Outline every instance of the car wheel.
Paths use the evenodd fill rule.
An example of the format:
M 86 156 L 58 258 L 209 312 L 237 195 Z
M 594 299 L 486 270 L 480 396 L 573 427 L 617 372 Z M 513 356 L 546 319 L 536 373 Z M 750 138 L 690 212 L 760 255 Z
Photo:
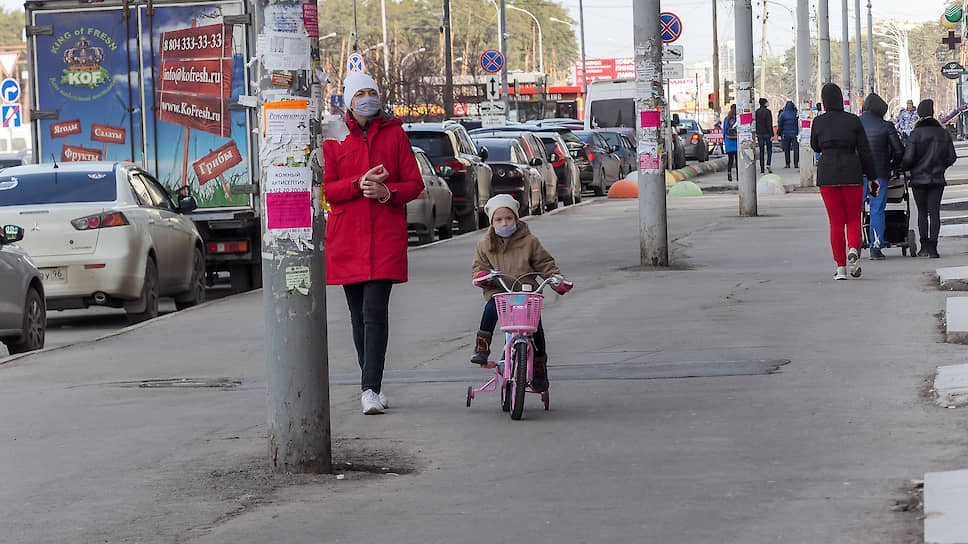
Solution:
M 129 323 L 133 324 L 143 322 L 157 317 L 158 313 L 159 291 L 157 266 L 153 258 L 149 257 L 147 261 L 144 280 L 141 296 L 134 306 L 142 310 L 135 312 L 128 311 L 127 316 Z
M 546 206 L 545 209 L 549 211 L 558 208 L 558 201 L 557 188 L 555 185 L 553 200 L 550 202 L 547 201 L 547 195 L 545 186 L 542 191 L 542 195 L 545 196 L 546 202 L 545 201 Z
M 544 188 L 542 185 L 539 195 L 539 201 L 537 206 L 535 209 L 535 215 L 543 215 L 545 211 L 545 195 Z
M 431 243 L 434 241 L 434 230 L 433 225 L 436 224 L 436 208 L 432 209 L 430 221 L 426 226 L 426 232 L 420 233 L 417 234 L 418 240 L 418 244 L 423 245 Z
M 526 191 L 522 191 L 520 197 L 516 199 L 519 204 L 519 217 L 525 217 L 531 215 L 532 211 L 532 204 L 531 197 L 530 193 Z
M 592 189 L 595 196 L 604 196 L 606 193 L 606 186 L 605 173 L 603 169 L 599 176 L 599 183 L 593 186 Z
M 458 219 L 458 229 L 461 234 L 476 231 L 479 227 L 478 220 L 479 211 L 476 187 L 470 192 L 470 209 L 466 210 Z
M 36 289 L 30 288 L 27 293 L 23 318 L 23 332 L 19 340 L 6 343 L 10 355 L 37 350 L 43 348 L 45 340 L 46 322 L 46 309 L 44 299 Z
M 563 204 L 566 206 L 572 205 L 576 203 L 574 187 L 571 187 L 568 194 L 564 196 L 563 200 Z
M 192 274 L 189 291 L 174 298 L 176 309 L 180 310 L 194 306 L 203 303 L 206 297 L 205 282 L 205 264 L 204 257 L 200 249 L 196 247 L 193 254 L 193 263 Z
M 452 224 L 453 220 L 452 211 L 450 216 L 445 224 L 437 228 L 438 238 L 442 240 L 446 239 L 450 239 L 453 235 L 453 229 Z

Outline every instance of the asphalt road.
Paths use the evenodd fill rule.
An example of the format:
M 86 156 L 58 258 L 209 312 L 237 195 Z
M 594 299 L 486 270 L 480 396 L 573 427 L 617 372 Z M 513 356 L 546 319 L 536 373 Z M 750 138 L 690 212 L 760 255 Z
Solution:
M 476 382 L 466 363 L 482 301 L 468 281 L 476 235 L 410 251 L 411 282 L 393 289 L 386 390 L 393 406 L 384 417 L 360 415 L 356 363 L 340 289 L 328 289 L 328 333 L 334 451 L 344 478 L 276 476 L 267 471 L 262 295 L 252 292 L 162 319 L 102 342 L 28 357 L 0 367 L 0 482 L 0 532 L 9 542 L 292 543 L 387 541 L 406 543 L 603 542 L 908 544 L 918 541 L 921 521 L 911 481 L 930 471 L 964 468 L 966 412 L 936 408 L 926 397 L 925 386 L 936 365 L 963 362 L 964 347 L 941 343 L 936 316 L 946 296 L 925 277 L 940 262 L 899 257 L 895 249 L 884 262 L 863 261 L 863 279 L 833 282 L 825 214 L 816 192 L 761 198 L 759 218 L 738 219 L 736 195 L 670 200 L 669 219 L 673 266 L 659 271 L 638 267 L 638 215 L 635 201 L 598 201 L 529 222 L 577 288 L 566 297 L 550 297 L 544 311 L 551 355 L 552 409 L 546 413 L 532 398 L 522 422 L 510 422 L 493 395 L 464 408 L 465 386 Z M 143 380 L 223 377 L 233 380 L 230 388 L 143 388 Z M 968 242 L 947 244 L 941 265 L 965 264 Z

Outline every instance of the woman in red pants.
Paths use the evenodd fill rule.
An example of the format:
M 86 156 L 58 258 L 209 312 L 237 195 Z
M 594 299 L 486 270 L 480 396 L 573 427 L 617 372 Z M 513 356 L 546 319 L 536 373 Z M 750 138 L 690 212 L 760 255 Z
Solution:
M 828 83 L 822 89 L 821 96 L 826 112 L 814 119 L 811 134 L 811 148 L 821 155 L 817 167 L 817 183 L 827 211 L 830 225 L 830 242 L 837 268 L 833 279 L 844 280 L 849 276 L 856 278 L 860 276 L 859 253 L 862 235 L 863 187 L 865 179 L 870 180 L 870 189 L 873 194 L 879 189 L 875 167 L 865 130 L 858 116 L 844 112 L 842 91 L 836 84 Z

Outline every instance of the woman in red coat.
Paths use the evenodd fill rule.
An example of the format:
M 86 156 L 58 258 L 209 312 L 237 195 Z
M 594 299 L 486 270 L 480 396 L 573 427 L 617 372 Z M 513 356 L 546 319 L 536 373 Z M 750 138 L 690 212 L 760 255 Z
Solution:
M 381 388 L 388 338 L 388 305 L 392 284 L 408 281 L 407 253 L 408 235 L 405 204 L 417 197 L 424 187 L 420 172 L 401 121 L 384 115 L 381 110 L 378 87 L 369 75 L 351 71 L 344 83 L 344 96 L 350 101 L 346 118 L 349 134 L 343 141 L 327 140 L 323 142 L 325 198 L 331 206 L 325 232 L 327 285 L 343 285 L 351 316 L 354 343 L 362 373 L 362 407 L 365 414 L 381 413 L 388 405 Z

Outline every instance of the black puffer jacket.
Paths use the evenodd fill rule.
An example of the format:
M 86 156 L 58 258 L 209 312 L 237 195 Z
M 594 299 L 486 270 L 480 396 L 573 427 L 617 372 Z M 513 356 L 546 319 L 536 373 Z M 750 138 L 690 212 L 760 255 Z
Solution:
M 811 149 L 821 154 L 818 164 L 817 185 L 822 186 L 862 185 L 864 176 L 870 179 L 876 178 L 876 170 L 864 128 L 857 116 L 843 111 L 843 97 L 841 89 L 835 84 L 829 83 L 822 88 L 821 98 L 828 111 L 814 119 L 811 134 Z
M 927 117 L 918 121 L 910 135 L 903 159 L 902 168 L 910 171 L 910 185 L 946 185 L 944 173 L 957 159 L 956 152 L 950 135 L 935 118 Z
M 878 178 L 889 179 L 892 168 L 899 167 L 904 153 L 904 149 L 894 124 L 883 119 L 889 107 L 877 93 L 872 93 L 866 97 L 860 119 L 866 133 Z

